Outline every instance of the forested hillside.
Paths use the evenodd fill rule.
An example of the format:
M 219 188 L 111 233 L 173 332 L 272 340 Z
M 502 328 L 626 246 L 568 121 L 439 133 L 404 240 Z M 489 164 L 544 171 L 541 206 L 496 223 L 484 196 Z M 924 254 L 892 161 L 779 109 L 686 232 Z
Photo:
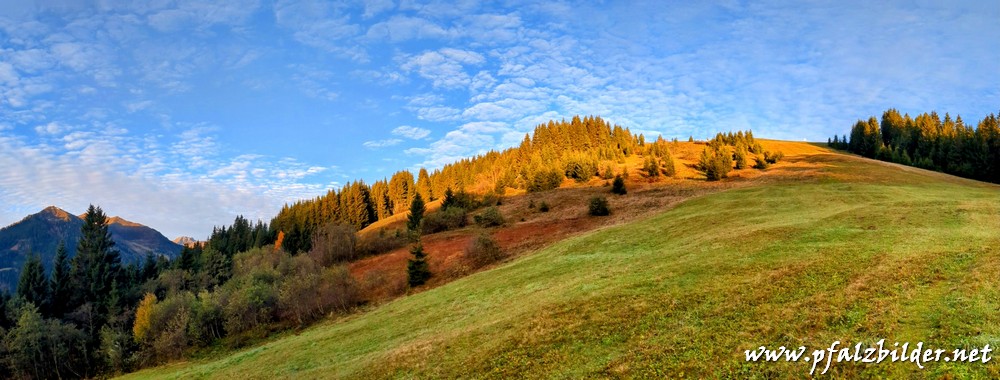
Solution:
M 388 179 L 379 180 L 370 185 L 360 181 L 348 183 L 338 191 L 332 190 L 323 196 L 285 206 L 271 222 L 272 228 L 285 232 L 284 247 L 292 252 L 307 250 L 311 234 L 321 226 L 332 221 L 348 224 L 359 230 L 377 221 L 406 210 L 416 193 L 429 201 L 441 198 L 447 189 L 478 194 L 492 193 L 502 195 L 511 190 L 541 191 L 557 187 L 566 178 L 585 181 L 600 173 L 612 171 L 615 164 L 636 153 L 645 143 L 644 136 L 634 134 L 627 128 L 611 124 L 598 116 L 576 117 L 568 121 L 553 121 L 537 126 L 532 135 L 526 134 L 520 145 L 499 152 L 495 151 L 449 164 L 430 172 L 421 168 L 416 178 L 408 171 L 399 171 Z
M 850 138 L 846 134 L 842 137 L 835 136 L 827 142 L 833 147 L 846 150 L 866 157 L 929 169 L 974 179 L 996 183 L 1000 183 L 1000 124 L 995 114 L 990 114 L 974 125 L 965 123 L 961 116 L 952 117 L 946 113 L 943 120 L 934 112 L 920 114 L 914 118 L 908 114 L 902 115 L 895 109 L 889 109 L 882 114 L 881 121 L 873 116 L 866 121 L 860 120 L 851 128 Z

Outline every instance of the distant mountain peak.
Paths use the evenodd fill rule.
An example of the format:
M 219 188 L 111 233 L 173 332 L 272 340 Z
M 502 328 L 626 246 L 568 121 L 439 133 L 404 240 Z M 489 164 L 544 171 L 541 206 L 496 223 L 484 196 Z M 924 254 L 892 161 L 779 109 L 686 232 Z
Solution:
M 113 216 L 115 217 L 108 218 L 107 223 L 110 224 L 119 224 L 123 226 L 134 227 L 145 227 L 144 225 L 126 220 L 117 216 Z
M 181 236 L 171 240 L 175 243 L 187 247 L 193 247 L 200 244 L 204 244 L 204 242 L 199 241 L 191 237 L 185 236 Z
M 40 255 L 45 266 L 50 269 L 55 255 L 56 249 L 60 243 L 64 244 L 70 257 L 74 258 L 84 220 L 58 207 L 50 206 L 37 213 L 25 217 L 20 221 L 0 229 L 0 291 L 13 291 L 17 284 L 20 270 L 23 266 L 29 252 Z M 181 245 L 172 242 L 153 228 L 117 217 L 108 217 L 108 231 L 114 241 L 123 263 L 141 263 L 149 253 L 170 258 L 177 257 L 182 249 Z
M 55 206 L 48 206 L 38 213 L 41 215 L 50 216 L 57 219 L 65 221 L 69 221 L 71 218 L 71 214 L 66 211 Z

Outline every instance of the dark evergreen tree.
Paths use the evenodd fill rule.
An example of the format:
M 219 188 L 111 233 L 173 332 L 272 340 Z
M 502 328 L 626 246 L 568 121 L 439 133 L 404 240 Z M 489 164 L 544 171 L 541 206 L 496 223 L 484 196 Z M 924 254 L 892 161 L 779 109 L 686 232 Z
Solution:
M 29 252 L 25 263 L 20 274 L 17 290 L 17 295 L 25 301 L 33 304 L 41 310 L 47 309 L 49 297 L 48 285 L 41 259 L 39 255 Z
M 72 281 L 67 250 L 63 241 L 60 242 L 57 248 L 50 279 L 50 295 L 49 314 L 54 317 L 58 318 L 63 316 L 68 311 L 66 308 L 72 298 Z M 139 281 L 144 282 L 145 278 Z
M 411 249 L 411 253 L 414 257 L 409 260 L 407 265 L 408 283 L 410 287 L 416 287 L 424 284 L 432 275 L 429 268 L 429 265 L 426 259 L 426 255 L 423 251 L 422 246 L 418 241 Z
M 588 211 L 591 216 L 606 216 L 610 214 L 610 208 L 606 198 L 602 196 L 595 196 L 590 199 L 588 203 Z
M 407 229 L 412 232 L 419 232 L 421 222 L 425 212 L 425 204 L 421 195 L 418 192 L 414 197 L 410 207 L 407 222 Z
M 118 251 L 108 229 L 107 217 L 101 208 L 90 205 L 85 216 L 75 256 L 72 261 L 71 270 L 75 290 L 74 294 L 80 296 L 74 306 L 90 303 L 100 315 L 107 311 L 109 307 L 108 301 L 112 291 L 112 285 L 121 273 L 121 263 Z
M 620 175 L 616 175 L 612 183 L 612 187 L 611 192 L 618 195 L 623 195 L 627 194 L 627 191 L 624 180 Z
M 442 210 L 446 210 L 450 207 L 456 206 L 456 200 L 455 195 L 451 187 L 447 187 L 445 191 L 441 206 Z

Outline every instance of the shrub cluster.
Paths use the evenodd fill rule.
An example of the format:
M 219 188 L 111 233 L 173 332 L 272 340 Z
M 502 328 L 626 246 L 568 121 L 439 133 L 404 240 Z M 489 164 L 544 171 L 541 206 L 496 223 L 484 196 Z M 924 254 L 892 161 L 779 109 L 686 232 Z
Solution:
M 602 196 L 594 196 L 589 201 L 589 205 L 588 210 L 590 215 L 595 216 L 605 216 L 610 215 L 610 208 L 606 198 Z
M 467 225 L 467 213 L 466 209 L 459 207 L 449 207 L 430 214 L 424 218 L 422 230 L 424 234 L 430 234 L 460 228 Z
M 497 207 L 487 207 L 483 212 L 479 214 L 474 216 L 474 220 L 476 224 L 482 227 L 491 227 L 503 225 L 505 221 L 503 216 Z
M 465 256 L 476 268 L 481 267 L 501 260 L 506 256 L 497 242 L 487 233 L 481 233 L 475 237 L 465 249 Z
M 698 168 L 705 172 L 707 180 L 712 181 L 716 181 L 727 177 L 729 172 L 732 168 L 732 159 L 729 153 L 723 152 L 724 147 L 707 147 L 703 152 L 699 161 Z

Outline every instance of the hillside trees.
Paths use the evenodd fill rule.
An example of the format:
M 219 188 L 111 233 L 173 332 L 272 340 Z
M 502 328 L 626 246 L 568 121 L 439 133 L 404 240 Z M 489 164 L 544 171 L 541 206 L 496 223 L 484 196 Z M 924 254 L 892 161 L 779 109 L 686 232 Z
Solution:
M 901 115 L 896 109 L 888 109 L 882 115 L 880 121 L 874 117 L 854 123 L 849 138 L 834 138 L 829 141 L 833 148 L 843 149 L 867 157 L 904 164 L 1000 184 L 1000 130 L 996 115 L 990 114 L 974 125 L 968 124 L 959 116 L 953 118 L 947 113 L 943 119 L 935 112 L 925 113 L 912 117 L 907 114 Z
M 722 147 L 706 147 L 701 154 L 698 165 L 699 170 L 704 171 L 708 181 L 716 181 L 727 177 L 729 172 L 732 168 L 732 160 L 729 152 L 724 152 Z
M 416 181 L 409 171 L 395 172 L 388 181 L 380 179 L 369 187 L 362 182 L 352 182 L 337 191 L 332 190 L 323 196 L 286 205 L 271 222 L 272 234 L 268 243 L 274 242 L 278 232 L 283 232 L 288 240 L 282 244 L 294 252 L 307 250 L 311 235 L 322 226 L 330 222 L 347 223 L 359 230 L 374 222 L 405 211 L 415 194 L 421 194 L 425 202 L 441 197 L 448 188 L 480 195 L 490 193 L 503 194 L 507 187 L 540 192 L 558 187 L 566 177 L 583 182 L 596 174 L 599 162 L 620 162 L 630 155 L 637 154 L 645 144 L 642 135 L 635 135 L 627 128 L 611 124 L 597 116 L 576 117 L 570 120 L 552 121 L 536 126 L 533 134 L 526 134 L 519 146 L 501 151 L 491 151 L 475 157 L 462 159 L 429 172 L 425 169 L 418 171 Z M 662 167 L 667 169 L 673 165 L 673 161 L 660 157 Z

